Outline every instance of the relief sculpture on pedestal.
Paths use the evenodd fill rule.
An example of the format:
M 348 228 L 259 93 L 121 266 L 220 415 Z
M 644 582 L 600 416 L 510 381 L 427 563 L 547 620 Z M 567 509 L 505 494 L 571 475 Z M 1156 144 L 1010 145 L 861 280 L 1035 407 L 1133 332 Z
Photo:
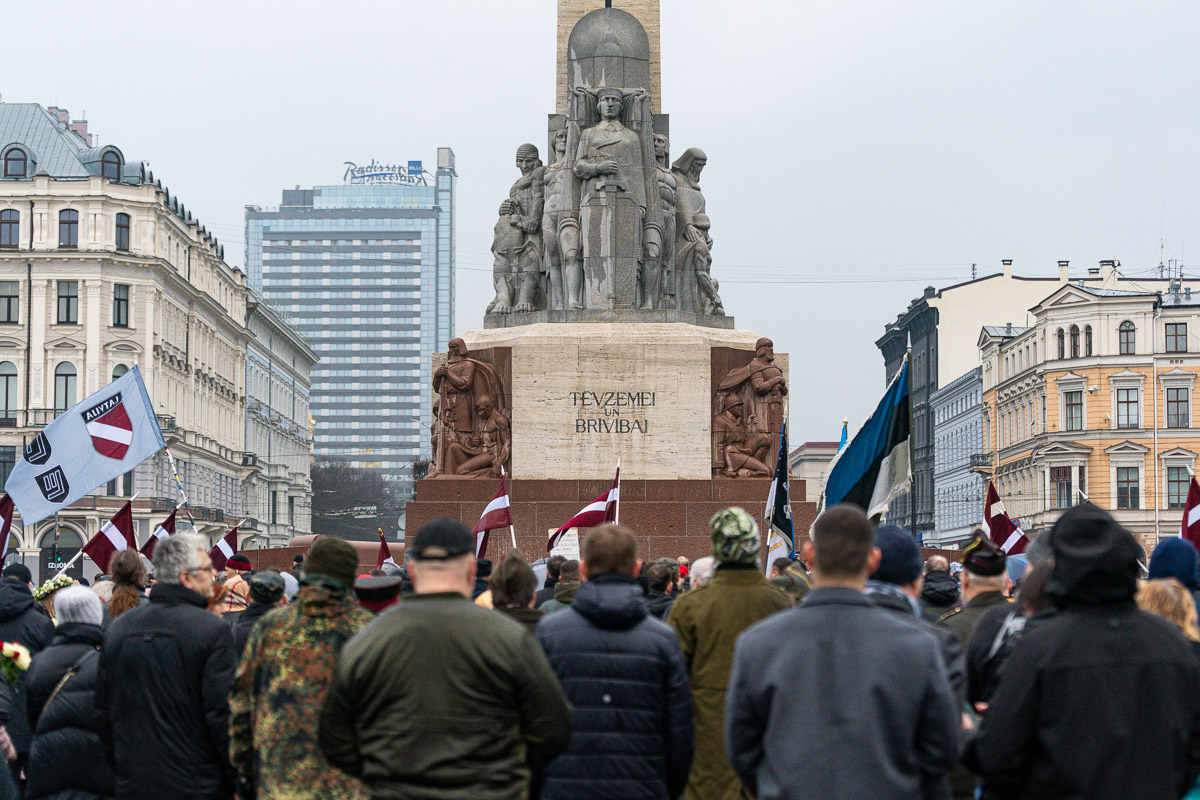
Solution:
M 773 448 L 777 447 L 783 427 L 788 389 L 782 370 L 774 362 L 773 341 L 764 337 L 756 342 L 755 355 L 746 366 L 731 369 L 719 382 L 714 399 L 713 436 L 713 473 L 729 477 L 770 476 Z
M 469 357 L 467 347 L 462 339 L 454 338 L 448 344 L 447 361 L 434 371 L 433 387 L 438 396 L 434 404 L 437 419 L 431 439 L 434 454 L 433 463 L 427 477 L 499 477 L 502 468 L 508 469 L 511 456 L 511 429 L 509 417 L 503 407 L 505 394 L 492 365 Z

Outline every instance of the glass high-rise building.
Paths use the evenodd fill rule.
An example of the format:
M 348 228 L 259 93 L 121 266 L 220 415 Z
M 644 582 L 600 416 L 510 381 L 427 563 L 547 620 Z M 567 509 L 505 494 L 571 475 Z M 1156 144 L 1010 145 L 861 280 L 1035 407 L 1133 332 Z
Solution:
M 454 154 L 450 148 L 438 148 L 436 172 L 413 160 L 401 165 L 347 163 L 344 184 L 282 191 L 282 204 L 276 209 L 246 206 L 246 262 L 251 288 L 298 329 L 321 359 L 312 372 L 311 412 L 315 422 L 315 452 L 318 460 L 346 462 L 352 466 L 380 469 L 391 479 L 410 486 L 412 461 L 429 450 L 431 353 L 445 350 L 454 328 L 455 190 Z

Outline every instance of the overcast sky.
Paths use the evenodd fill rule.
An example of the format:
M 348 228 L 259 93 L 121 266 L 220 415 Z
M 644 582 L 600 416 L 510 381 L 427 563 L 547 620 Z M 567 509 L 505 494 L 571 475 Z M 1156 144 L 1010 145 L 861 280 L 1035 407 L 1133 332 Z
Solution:
M 1193 2 L 825 2 L 662 0 L 662 109 L 670 114 L 673 155 L 698 145 L 710 156 L 702 182 L 713 224 L 714 268 L 728 314 L 791 354 L 793 441 L 837 439 L 843 414 L 857 428 L 879 400 L 885 371 L 873 340 L 925 285 L 944 286 L 999 269 L 1000 258 L 1013 258 L 1018 274 L 1054 275 L 1056 260 L 1069 258 L 1080 273 L 1103 258 L 1120 258 L 1125 275 L 1148 274 L 1165 257 L 1200 259 L 1200 4 Z M 546 114 L 554 111 L 555 3 L 551 0 L 409 0 L 402 2 L 76 2 L 3 4 L 4 27 L 26 32 L 6 39 L 0 53 L 0 92 L 4 100 L 64 106 L 132 160 L 143 160 L 226 245 L 227 260 L 242 265 L 243 205 L 278 205 L 281 188 L 341 182 L 345 162 L 435 160 L 437 146 L 453 147 L 459 168 L 457 331 L 478 328 L 491 295 L 489 246 L 496 208 L 517 175 L 512 159 L 518 143 L 545 141 Z

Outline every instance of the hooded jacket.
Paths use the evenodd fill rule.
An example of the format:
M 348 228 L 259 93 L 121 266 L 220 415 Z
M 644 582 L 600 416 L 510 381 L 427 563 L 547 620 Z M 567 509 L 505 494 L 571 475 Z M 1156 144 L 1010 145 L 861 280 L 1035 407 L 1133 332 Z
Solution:
M 1200 670 L 1186 641 L 1172 623 L 1137 609 L 1134 602 L 1140 549 L 1131 535 L 1103 511 L 1086 503 L 1066 511 L 1049 534 L 1056 565 L 1045 589 L 1061 612 L 1027 628 L 1011 655 L 977 737 L 969 746 L 965 762 L 984 777 L 989 797 L 1070 800 L 1133 800 L 1183 796 L 1200 773 Z
M 547 615 L 549 615 L 567 608 L 571 604 L 580 585 L 580 582 L 562 582 L 556 585 L 553 599 L 546 602 L 538 607 Z
M 692 704 L 684 658 L 675 632 L 647 611 L 641 586 L 631 577 L 612 573 L 594 576 L 580 586 L 569 608 L 542 621 L 535 632 L 572 706 L 569 748 L 547 766 L 540 798 L 544 800 L 578 800 L 618 797 L 628 800 L 673 800 L 683 792 L 692 760 L 694 741 Z
M 934 611 L 944 613 L 950 609 L 960 600 L 960 585 L 950 572 L 940 570 L 926 573 L 920 600 L 924 606 Z
M 1191 592 L 1200 616 L 1200 559 L 1195 548 L 1190 541 L 1174 536 L 1169 536 L 1161 540 L 1154 550 L 1150 558 L 1148 568 L 1148 578 L 1152 580 L 1160 578 L 1175 578 Z
M 37 654 L 51 643 L 55 632 L 54 625 L 40 605 L 35 602 L 31 591 L 26 584 L 15 578 L 0 579 L 0 641 L 18 643 L 26 647 L 32 656 Z M 26 685 L 26 675 L 21 675 L 13 687 L 16 706 L 14 717 L 6 727 L 17 753 L 28 753 L 32 736 L 27 720 Z
M 70 798 L 75 799 L 113 797 L 114 788 L 113 774 L 98 734 L 94 704 L 94 692 L 100 648 L 105 634 L 101 626 L 84 623 L 64 623 L 58 627 L 51 645 L 34 659 L 27 674 L 27 681 L 30 724 L 35 731 L 30 752 L 26 800 L 42 798 Z M 54 690 L 72 668 L 77 666 L 76 671 L 66 680 L 53 698 Z

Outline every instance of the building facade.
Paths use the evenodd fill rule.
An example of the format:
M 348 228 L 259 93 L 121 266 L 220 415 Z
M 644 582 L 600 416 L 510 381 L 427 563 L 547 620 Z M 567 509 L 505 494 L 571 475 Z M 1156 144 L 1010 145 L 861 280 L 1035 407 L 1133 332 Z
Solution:
M 890 381 L 900 367 L 910 342 L 912 347 L 911 392 L 913 465 L 913 489 L 897 498 L 886 515 L 888 520 L 912 529 L 920 542 L 937 538 L 934 485 L 935 461 L 934 424 L 930 403 L 934 392 L 980 364 L 976 341 L 981 324 L 1025 323 L 1030 309 L 1053 288 L 1068 282 L 1068 262 L 1058 262 L 1058 277 L 1026 277 L 1014 275 L 1011 259 L 1002 261 L 1002 271 L 939 290 L 929 287 L 886 327 L 884 335 L 875 343 L 884 357 L 886 381 Z M 1084 283 L 1100 283 L 1099 276 L 1090 272 Z
M 972 529 L 983 524 L 983 507 L 985 495 L 985 479 L 976 469 L 980 464 L 979 454 L 983 452 L 982 369 L 977 367 L 933 393 L 930 398 L 930 414 L 933 424 L 934 448 L 933 491 L 934 507 L 934 530 L 923 540 L 926 547 L 953 548 L 961 547 L 969 538 Z
M 805 442 L 792 450 L 789 456 L 789 469 L 792 477 L 805 480 L 805 498 L 794 497 L 793 500 L 804 500 L 810 502 L 818 502 L 823 492 L 831 464 L 839 449 L 839 442 Z
M 1196 376 L 1200 369 L 1200 294 L 1193 298 L 1192 288 L 1171 282 L 1165 292 L 1153 291 L 1161 280 L 1139 280 L 1136 288 L 1119 288 L 1114 264 L 1102 266 L 1108 280 L 1099 288 L 1075 284 L 1062 286 L 1032 309 L 1034 324 L 1025 331 L 983 330 L 978 338 L 982 365 L 986 458 L 995 464 L 994 482 L 1010 513 L 1021 519 L 1027 532 L 1036 535 L 1049 529 L 1062 511 L 1085 499 L 1110 511 L 1150 552 L 1160 536 L 1176 534 L 1200 444 L 1194 413 Z
M 134 366 L 139 366 L 200 533 L 215 538 L 248 514 L 244 498 L 245 483 L 256 473 L 255 459 L 246 455 L 246 351 L 252 334 L 248 327 L 245 275 L 224 261 L 222 245 L 141 162 L 131 161 L 113 144 L 95 148 L 85 120 L 72 121 L 66 110 L 29 103 L 0 103 L 0 481 L 35 434 L 62 412 Z M 24 561 L 41 580 L 67 561 L 131 495 L 138 494 L 133 505 L 139 543 L 175 507 L 180 495 L 168 458 L 163 452 L 60 513 L 57 541 L 54 518 L 28 527 L 15 522 L 7 559 Z M 73 572 L 95 572 L 90 561 L 81 558 Z M 179 511 L 179 530 L 189 529 L 186 513 Z M 255 535 L 252 524 L 241 528 L 245 535 Z
M 268 306 L 251 295 L 248 305 L 248 327 L 252 337 L 248 343 L 246 362 L 246 443 L 247 459 L 255 469 L 245 483 L 246 514 L 257 521 L 255 538 L 243 543 L 247 547 L 284 547 L 293 537 L 312 533 L 311 518 L 313 440 L 309 412 L 311 371 L 318 361 L 317 356 L 296 331 Z
M 419 162 L 397 165 L 347 165 L 345 184 L 284 191 L 278 209 L 246 208 L 247 266 L 251 287 L 293 324 L 321 359 L 312 373 L 311 413 L 315 423 L 315 458 L 381 470 L 403 496 L 411 485 L 413 461 L 429 450 L 429 429 L 421 423 L 432 416 L 430 355 L 445 350 L 454 329 L 455 168 L 453 150 L 439 147 L 436 173 L 428 173 Z

